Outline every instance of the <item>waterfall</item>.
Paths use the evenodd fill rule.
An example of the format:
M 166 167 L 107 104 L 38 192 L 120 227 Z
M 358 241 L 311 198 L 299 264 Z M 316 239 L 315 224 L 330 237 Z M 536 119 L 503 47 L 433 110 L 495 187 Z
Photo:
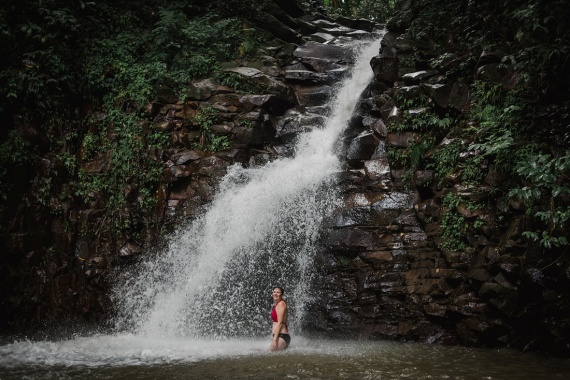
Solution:
M 292 333 L 301 328 L 307 303 L 311 300 L 312 260 L 316 249 L 322 220 L 332 211 L 338 201 L 332 186 L 333 174 L 340 170 L 340 162 L 335 151 L 340 137 L 354 111 L 360 96 L 373 77 L 369 62 L 379 51 L 379 41 L 362 44 L 351 74 L 341 83 L 330 106 L 331 112 L 322 128 L 318 127 L 300 136 L 295 148 L 295 157 L 275 160 L 261 167 L 246 168 L 236 165 L 229 168 L 213 201 L 201 216 L 179 230 L 165 251 L 158 253 L 122 276 L 114 292 L 114 299 L 117 306 L 116 326 L 118 330 L 126 330 L 149 336 L 191 336 L 204 337 L 253 336 L 269 333 L 270 291 L 276 286 L 283 286 L 290 311 L 289 321 Z

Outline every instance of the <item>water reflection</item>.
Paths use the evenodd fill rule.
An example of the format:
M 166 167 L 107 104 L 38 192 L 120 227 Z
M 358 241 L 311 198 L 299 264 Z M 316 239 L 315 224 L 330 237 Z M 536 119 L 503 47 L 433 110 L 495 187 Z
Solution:
M 165 340 L 123 335 L 86 337 L 60 342 L 18 342 L 0 347 L 0 380 L 24 379 L 195 379 L 422 379 L 564 379 L 570 377 L 570 360 L 523 353 L 508 349 L 482 349 L 388 342 L 367 342 L 295 339 L 293 347 L 284 353 L 272 354 L 267 353 L 268 340 L 235 340 L 221 341 Z

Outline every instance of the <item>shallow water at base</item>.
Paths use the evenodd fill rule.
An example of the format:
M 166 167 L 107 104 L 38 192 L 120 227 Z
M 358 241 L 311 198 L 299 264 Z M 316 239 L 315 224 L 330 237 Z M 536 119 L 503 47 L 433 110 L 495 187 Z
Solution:
M 294 337 L 292 348 L 284 352 L 273 354 L 267 353 L 268 339 L 256 339 L 216 341 L 166 338 L 154 338 L 124 334 L 120 335 L 102 335 L 55 342 L 44 341 L 40 342 L 21 341 L 6 345 L 0 346 L 0 380 L 25 379 L 282 379 L 558 379 L 570 378 L 570 360 L 520 352 L 508 349 L 482 349 L 388 342 L 318 340 Z

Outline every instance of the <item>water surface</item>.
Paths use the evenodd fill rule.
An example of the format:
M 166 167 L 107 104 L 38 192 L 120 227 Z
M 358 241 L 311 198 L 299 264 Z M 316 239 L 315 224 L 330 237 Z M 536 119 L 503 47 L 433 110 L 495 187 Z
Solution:
M 288 351 L 275 354 L 268 353 L 269 339 L 197 340 L 193 339 L 153 338 L 123 334 L 119 335 L 98 335 L 61 341 L 20 341 L 0 347 L 0 379 L 180 379 L 516 379 L 565 379 L 570 377 L 570 360 L 520 352 L 508 349 L 482 349 L 388 342 L 316 340 L 294 337 L 293 344 Z

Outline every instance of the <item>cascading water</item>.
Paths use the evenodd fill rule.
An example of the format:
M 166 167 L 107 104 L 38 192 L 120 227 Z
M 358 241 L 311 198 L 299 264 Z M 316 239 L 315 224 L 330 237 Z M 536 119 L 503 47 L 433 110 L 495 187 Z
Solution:
M 327 190 L 331 174 L 337 171 L 339 162 L 334 153 L 334 147 L 353 112 L 359 95 L 370 81 L 372 74 L 368 61 L 379 51 L 378 43 L 371 43 L 363 50 L 354 68 L 352 76 L 345 81 L 331 107 L 333 112 L 323 129 L 317 129 L 300 137 L 295 158 L 278 160 L 263 167 L 246 169 L 236 165 L 231 168 L 221 184 L 217 196 L 205 214 L 196 220 L 171 243 L 167 252 L 145 263 L 134 273 L 130 273 L 115 293 L 119 310 L 117 321 L 117 328 L 129 327 L 144 335 L 189 335 L 214 336 L 220 333 L 228 335 L 227 326 L 218 322 L 231 317 L 232 322 L 231 331 L 235 334 L 255 334 L 267 330 L 266 316 L 271 286 L 284 286 L 292 309 L 291 319 L 294 326 L 302 319 L 304 306 L 308 292 L 309 267 L 321 220 L 333 204 L 335 199 Z
M 339 88 L 324 128 L 317 128 L 299 137 L 294 158 L 276 160 L 262 167 L 246 168 L 236 165 L 230 168 L 221 183 L 216 197 L 204 214 L 195 220 L 173 239 L 167 251 L 142 264 L 134 271 L 125 275 L 114 293 L 118 310 L 116 325 L 119 330 L 125 329 L 147 336 L 187 336 L 212 337 L 234 335 L 257 335 L 268 332 L 268 311 L 270 307 L 270 291 L 275 285 L 285 288 L 290 308 L 289 321 L 293 331 L 300 327 L 306 303 L 310 297 L 311 263 L 323 217 L 333 209 L 336 199 L 330 187 L 331 175 L 341 169 L 335 151 L 338 140 L 354 111 L 360 95 L 371 80 L 373 74 L 368 62 L 379 52 L 379 41 L 363 44 L 351 74 Z

